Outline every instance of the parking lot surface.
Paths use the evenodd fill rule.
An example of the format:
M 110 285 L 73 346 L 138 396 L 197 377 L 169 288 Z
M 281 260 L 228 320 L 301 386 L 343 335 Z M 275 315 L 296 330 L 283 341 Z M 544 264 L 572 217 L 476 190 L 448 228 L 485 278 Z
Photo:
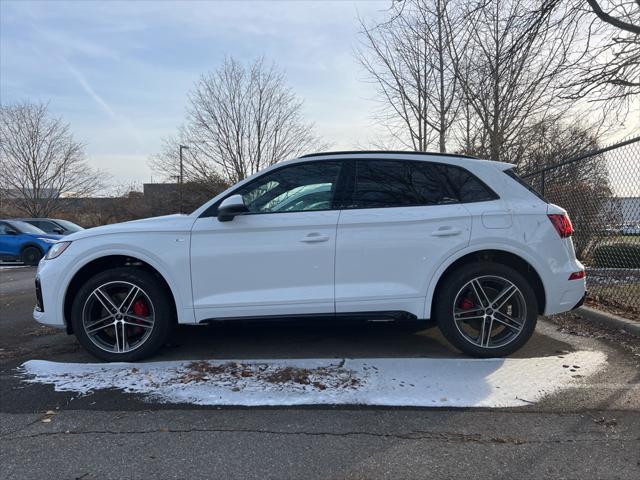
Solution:
M 144 365 L 100 366 L 71 336 L 32 321 L 34 268 L 0 268 L 0 461 L 4 478 L 472 478 L 640 478 L 640 342 L 630 335 L 583 326 L 576 316 L 539 321 L 536 333 L 524 348 L 508 360 L 472 362 L 452 349 L 435 329 L 424 330 L 414 324 L 240 323 L 204 327 L 180 326 L 170 344 Z M 313 375 L 273 389 L 276 402 L 250 407 L 219 401 L 215 395 L 232 399 L 258 395 L 267 383 L 257 374 L 284 364 L 309 365 L 317 361 L 363 375 L 363 385 L 349 386 L 354 393 L 387 391 L 384 401 L 319 401 L 342 371 L 318 381 Z M 401 372 L 423 384 L 401 384 L 398 375 L 362 370 L 363 366 L 402 365 Z M 473 408 L 472 390 L 481 401 L 490 395 L 476 391 L 476 383 L 511 402 Z M 156 385 L 156 391 L 122 388 L 136 375 Z M 432 393 L 438 408 L 417 407 L 407 400 L 409 392 L 418 403 Z M 68 383 L 79 370 L 91 384 L 86 389 Z M 160 384 L 154 375 L 166 376 L 171 371 L 182 381 Z M 197 386 L 204 402 L 183 393 Z M 48 374 L 36 379 L 34 367 L 45 365 Z M 471 398 L 465 406 L 457 409 L 455 398 Z M 181 365 L 199 375 L 185 378 Z M 299 405 L 286 405 L 295 394 Z M 59 369 L 57 376 L 50 376 L 52 365 Z M 167 396 L 170 388 L 182 396 Z M 381 387 L 371 388 L 373 377 Z

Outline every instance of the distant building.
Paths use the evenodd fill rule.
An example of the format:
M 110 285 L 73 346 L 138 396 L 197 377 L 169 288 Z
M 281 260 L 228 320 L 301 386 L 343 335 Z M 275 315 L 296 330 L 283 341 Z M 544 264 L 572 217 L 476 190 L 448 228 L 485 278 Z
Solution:
M 620 219 L 619 224 L 640 224 L 640 197 L 613 197 L 610 198 L 606 207 L 608 211 L 616 213 Z

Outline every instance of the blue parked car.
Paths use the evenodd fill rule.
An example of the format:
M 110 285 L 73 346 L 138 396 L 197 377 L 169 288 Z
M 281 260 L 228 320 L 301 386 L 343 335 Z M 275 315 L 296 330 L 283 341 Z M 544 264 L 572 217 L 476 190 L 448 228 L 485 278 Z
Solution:
M 53 243 L 63 237 L 60 235 L 48 234 L 32 225 L 25 222 L 14 220 L 0 220 L 0 260 L 9 261 L 21 261 L 28 265 L 37 265 L 42 257 L 46 254 Z

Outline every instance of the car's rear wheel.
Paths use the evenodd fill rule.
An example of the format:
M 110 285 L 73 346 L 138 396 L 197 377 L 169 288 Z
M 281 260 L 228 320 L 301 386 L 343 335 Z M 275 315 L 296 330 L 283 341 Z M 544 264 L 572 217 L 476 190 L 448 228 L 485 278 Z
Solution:
M 74 332 L 82 345 L 94 356 L 107 361 L 135 361 L 152 355 L 165 341 L 173 321 L 173 307 L 168 299 L 170 294 L 151 273 L 131 266 L 104 271 L 90 278 L 78 292 L 73 302 L 71 319 Z
M 24 264 L 32 266 L 37 265 L 40 261 L 43 255 L 42 251 L 38 248 L 33 246 L 29 246 L 24 249 L 21 254 L 21 259 Z
M 524 277 L 512 268 L 501 264 L 485 263 L 477 263 L 464 266 L 447 276 L 436 298 L 435 312 L 438 324 L 444 336 L 456 347 L 465 353 L 479 357 L 500 357 L 513 353 L 523 346 L 531 336 L 536 326 L 538 309 L 535 292 Z

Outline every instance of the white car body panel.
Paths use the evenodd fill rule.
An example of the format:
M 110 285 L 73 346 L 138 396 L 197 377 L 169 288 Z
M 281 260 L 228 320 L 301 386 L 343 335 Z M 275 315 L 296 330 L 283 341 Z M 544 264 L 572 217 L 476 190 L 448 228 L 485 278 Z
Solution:
M 336 227 L 340 211 L 310 211 L 306 212 L 276 213 L 239 216 L 232 221 L 222 222 L 213 217 L 200 218 L 194 224 L 191 242 L 191 262 L 195 315 L 197 320 L 262 315 L 334 313 L 334 267 Z
M 336 313 L 403 310 L 422 318 L 425 294 L 429 279 L 442 259 L 454 254 L 468 245 L 471 229 L 471 219 L 467 210 L 460 204 L 414 207 L 358 209 L 341 211 L 336 251 L 336 281 L 335 287 Z
M 73 242 L 57 259 L 41 261 L 38 270 L 45 310 L 34 310 L 34 317 L 42 323 L 62 327 L 68 322 L 64 310 L 65 297 L 70 283 L 82 267 L 99 258 L 111 255 L 127 256 L 147 263 L 163 277 L 171 290 L 180 323 L 197 323 L 209 319 L 227 319 L 239 317 L 389 311 L 405 311 L 423 319 L 430 318 L 434 293 L 439 279 L 454 262 L 468 254 L 483 250 L 498 250 L 515 254 L 530 264 L 541 278 L 546 298 L 544 313 L 551 314 L 569 310 L 579 302 L 585 291 L 585 279 L 568 281 L 570 274 L 585 268 L 576 260 L 571 238 L 561 239 L 547 217 L 547 213 L 563 213 L 562 208 L 545 203 L 502 172 L 512 166 L 504 163 L 448 156 L 374 153 L 351 155 L 302 158 L 279 164 L 248 178 L 219 195 L 189 215 L 174 215 L 87 229 L 64 238 Z M 354 158 L 425 160 L 461 166 L 477 176 L 499 195 L 500 199 L 474 203 L 435 205 L 431 206 L 273 213 L 238 216 L 226 223 L 212 217 L 201 217 L 210 206 L 232 194 L 238 187 L 275 168 L 324 158 L 333 160 Z M 461 232 L 455 235 L 435 236 L 431 234 L 447 227 Z
M 34 316 L 39 322 L 53 326 L 61 326 L 65 325 L 64 310 L 64 301 L 67 289 L 73 278 L 84 266 L 96 259 L 112 255 L 130 256 L 149 264 L 161 274 L 171 289 L 180 323 L 194 323 L 190 280 L 189 257 L 189 244 L 190 232 L 193 219 L 185 215 L 172 215 L 87 229 L 65 237 L 65 241 L 72 240 L 71 246 L 57 259 L 41 261 L 38 267 L 44 304 L 48 307 L 42 312 L 34 311 Z M 55 281 L 45 281 L 52 277 Z

